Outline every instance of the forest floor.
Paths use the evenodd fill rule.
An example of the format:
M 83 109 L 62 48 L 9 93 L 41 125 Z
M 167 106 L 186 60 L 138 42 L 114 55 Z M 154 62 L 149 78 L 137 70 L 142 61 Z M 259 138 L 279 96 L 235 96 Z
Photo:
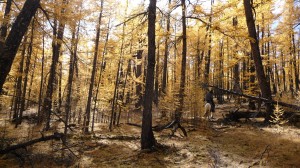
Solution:
M 154 133 L 159 146 L 152 151 L 140 151 L 140 128 L 135 126 L 125 124 L 121 124 L 110 132 L 107 123 L 96 124 L 94 134 L 84 135 L 79 131 L 73 131 L 69 137 L 67 146 L 58 141 L 54 141 L 41 142 L 25 149 L 20 149 L 14 152 L 0 156 L 0 167 L 110 167 L 218 167 L 300 167 L 300 129 L 293 126 L 282 126 L 284 127 L 270 126 L 266 127 L 262 125 L 260 120 L 252 121 L 244 121 L 226 124 L 220 122 L 223 114 L 229 111 L 232 106 L 227 104 L 216 106 L 215 120 L 209 122 L 201 120 L 191 123 L 183 123 L 188 133 L 188 137 L 184 137 L 180 131 L 176 131 L 175 136 L 170 136 L 172 130 L 168 129 Z M 0 134 L 0 144 L 8 143 L 15 144 L 42 136 L 40 132 L 41 128 L 27 122 L 23 122 L 17 129 L 9 122 L 2 120 Z M 135 122 L 140 125 L 140 117 L 137 113 Z M 59 124 L 55 129 L 61 132 Z M 45 135 L 50 134 L 53 130 L 44 133 Z

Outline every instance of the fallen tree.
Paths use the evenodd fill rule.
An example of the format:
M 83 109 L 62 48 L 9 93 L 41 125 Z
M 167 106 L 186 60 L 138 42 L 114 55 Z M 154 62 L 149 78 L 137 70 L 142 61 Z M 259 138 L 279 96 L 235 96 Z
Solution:
M 300 106 L 295 105 L 293 104 L 289 104 L 284 102 L 278 101 L 273 100 L 271 101 L 265 98 L 261 97 L 259 97 L 248 95 L 241 93 L 240 93 L 230 90 L 223 89 L 216 86 L 210 85 L 205 85 L 204 83 L 204 87 L 211 87 L 215 89 L 219 90 L 226 93 L 235 95 L 244 97 L 252 100 L 261 101 L 267 103 L 277 104 L 281 106 L 286 107 L 297 110 L 300 110 Z
M 153 131 L 158 132 L 163 131 L 161 130 L 172 128 L 172 134 L 173 136 L 177 128 L 181 129 L 182 133 L 183 131 L 184 136 L 187 136 L 187 133 L 185 129 L 181 125 L 178 121 L 177 123 L 176 120 L 174 120 L 167 123 L 168 124 L 153 126 L 152 129 Z M 126 124 L 134 126 L 142 128 L 141 127 L 141 125 L 133 123 L 128 123 Z
M 34 144 L 40 142 L 51 140 L 63 140 L 64 136 L 64 134 L 62 133 L 57 133 L 57 132 L 52 135 L 47 136 L 43 136 L 40 138 L 35 139 L 22 143 L 10 146 L 7 147 L 7 148 L 0 150 L 0 154 L 5 154 L 12 151 L 22 148 L 26 148 L 26 147 Z

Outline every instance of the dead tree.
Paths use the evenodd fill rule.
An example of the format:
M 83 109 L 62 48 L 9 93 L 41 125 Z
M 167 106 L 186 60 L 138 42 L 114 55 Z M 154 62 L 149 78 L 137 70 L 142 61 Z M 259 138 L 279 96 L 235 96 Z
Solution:
M 43 136 L 40 138 L 34 139 L 27 142 L 22 143 L 7 147 L 7 148 L 0 150 L 0 154 L 5 154 L 11 152 L 9 151 L 13 151 L 21 148 L 27 148 L 25 147 L 30 146 L 36 143 L 50 140 L 61 140 L 64 136 L 64 134 L 60 133 L 55 133 L 52 135 L 47 136 Z

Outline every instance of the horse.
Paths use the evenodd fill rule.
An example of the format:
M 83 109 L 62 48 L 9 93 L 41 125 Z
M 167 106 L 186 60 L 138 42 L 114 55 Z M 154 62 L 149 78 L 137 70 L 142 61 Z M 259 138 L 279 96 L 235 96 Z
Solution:
M 204 107 L 205 111 L 204 116 L 204 118 L 211 119 L 213 117 L 212 110 L 211 112 L 212 107 L 210 103 L 206 103 Z

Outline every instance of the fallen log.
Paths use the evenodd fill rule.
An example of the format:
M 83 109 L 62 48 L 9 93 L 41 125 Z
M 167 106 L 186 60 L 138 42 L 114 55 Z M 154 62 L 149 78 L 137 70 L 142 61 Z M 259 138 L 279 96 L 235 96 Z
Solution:
M 28 146 L 32 145 L 36 143 L 50 140 L 54 139 L 55 140 L 61 140 L 64 136 L 64 134 L 62 133 L 57 133 L 57 132 L 52 135 L 48 136 L 43 136 L 40 138 L 31 140 L 31 141 L 26 142 L 19 144 L 15 144 L 17 145 L 10 146 L 4 149 L 0 150 L 0 154 L 5 154 L 11 151 L 12 151 L 22 148 L 26 148 Z
M 153 131 L 158 132 L 159 132 L 165 129 L 173 128 L 175 130 L 172 130 L 172 134 L 174 134 L 174 132 L 175 132 L 177 128 L 181 129 L 182 133 L 183 131 L 184 136 L 187 136 L 187 133 L 184 127 L 182 127 L 180 123 L 178 121 L 174 120 L 171 120 L 173 121 L 166 123 L 168 124 L 153 126 L 152 129 Z M 130 125 L 134 126 L 139 127 L 141 128 L 142 126 L 138 124 L 130 123 L 126 123 L 129 125 Z
M 244 111 L 239 111 L 235 110 L 237 111 L 231 112 L 225 115 L 224 119 L 228 121 L 238 121 L 243 118 L 247 119 L 254 118 L 265 118 L 266 114 L 267 113 L 262 112 Z M 297 113 L 291 112 L 285 112 L 284 111 L 283 118 L 288 120 L 289 123 L 296 123 L 300 121 L 300 115 L 297 115 Z
M 216 86 L 210 85 L 205 85 L 204 83 L 204 87 L 211 87 L 215 89 L 217 89 L 226 93 L 240 96 L 248 98 L 252 100 L 261 101 L 265 102 L 266 103 L 270 103 L 275 104 L 279 103 L 277 104 L 284 107 L 292 108 L 290 109 L 300 110 L 300 106 L 294 105 L 295 104 L 290 104 L 283 102 L 273 100 L 271 101 L 268 99 L 261 97 L 252 96 L 241 93 L 240 93 L 230 90 L 223 89 Z
M 243 111 L 245 112 L 241 111 L 237 111 L 239 112 L 232 112 L 228 114 L 225 115 L 225 119 L 227 120 L 234 121 L 238 121 L 238 120 L 243 118 L 247 119 L 254 118 L 258 118 L 263 117 L 263 119 L 266 115 L 266 113 L 261 112 L 257 112 Z

